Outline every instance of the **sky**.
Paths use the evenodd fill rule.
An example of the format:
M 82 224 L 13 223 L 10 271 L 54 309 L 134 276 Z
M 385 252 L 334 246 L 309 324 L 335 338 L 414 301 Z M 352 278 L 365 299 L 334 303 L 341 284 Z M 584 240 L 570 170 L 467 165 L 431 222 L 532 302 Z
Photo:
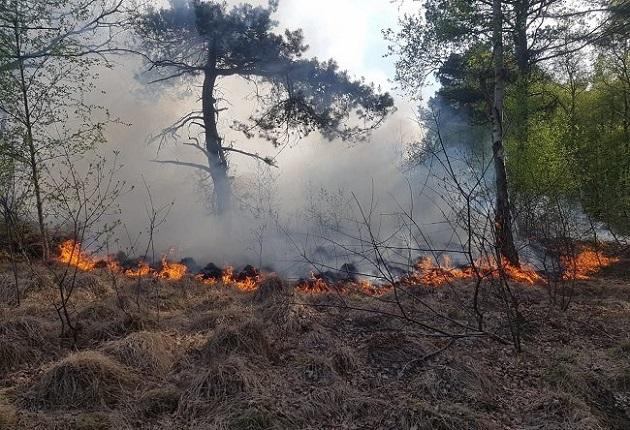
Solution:
M 393 58 L 383 58 L 387 51 L 387 43 L 382 36 L 382 30 L 396 27 L 399 14 L 417 8 L 419 4 L 409 1 L 404 2 L 400 5 L 393 4 L 390 0 L 285 0 L 280 2 L 279 21 L 288 27 L 295 27 L 303 29 L 312 53 L 319 57 L 336 59 L 341 66 L 372 81 L 388 87 L 388 82 L 394 74 Z

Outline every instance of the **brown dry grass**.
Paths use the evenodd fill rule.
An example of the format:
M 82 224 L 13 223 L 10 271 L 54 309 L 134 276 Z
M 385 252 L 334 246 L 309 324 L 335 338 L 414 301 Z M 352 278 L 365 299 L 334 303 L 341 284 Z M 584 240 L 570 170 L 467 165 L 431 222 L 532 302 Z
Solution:
M 136 378 L 121 364 L 102 354 L 94 351 L 85 351 L 72 354 L 45 370 L 26 391 L 23 402 L 30 407 L 61 408 L 93 408 L 103 406 L 113 407 L 121 401 L 126 388 L 130 388 Z
M 194 378 L 181 396 L 177 413 L 184 418 L 189 419 L 208 413 L 221 404 L 228 404 L 235 401 L 243 395 L 256 389 L 260 384 L 256 371 L 247 365 L 245 361 L 240 358 L 232 357 L 221 363 L 215 364 Z
M 511 429 L 537 428 L 543 430 L 602 429 L 630 429 L 630 285 L 616 278 L 577 283 L 575 303 L 567 313 L 548 305 L 546 291 L 537 287 L 519 287 L 525 319 L 524 352 L 518 356 L 508 347 L 486 339 L 461 339 L 446 351 L 426 361 L 420 358 L 447 345 L 445 340 L 423 336 L 417 327 L 383 315 L 346 309 L 337 295 L 299 295 L 276 279 L 258 294 L 198 285 L 189 279 L 181 282 L 117 279 L 117 296 L 108 274 L 96 272 L 82 276 L 70 311 L 80 330 L 78 344 L 59 338 L 60 326 L 50 301 L 55 299 L 55 289 L 45 283 L 27 288 L 22 308 L 9 301 L 0 306 L 0 411 L 0 426 L 18 429 L 130 429 L 155 430 L 203 428 L 223 430 L 286 429 Z M 422 299 L 451 318 L 468 321 L 471 315 L 462 304 L 469 303 L 470 287 L 422 290 Z M 343 299 L 353 306 L 395 311 L 387 295 L 380 300 L 354 295 Z M 498 310 L 490 301 L 486 316 L 488 329 L 507 335 Z M 417 319 L 436 325 L 445 323 L 411 302 L 405 302 Z
M 36 317 L 30 316 L 19 316 L 12 319 L 6 319 L 0 320 L 0 373 L 9 371 L 20 366 L 31 365 L 40 362 L 45 355 L 53 355 L 56 349 L 49 340 L 53 331 L 51 324 Z
M 102 350 L 107 354 L 112 356 L 125 365 L 146 373 L 162 376 L 168 372 L 175 362 L 177 356 L 177 352 L 175 344 L 172 338 L 165 333 L 141 331 L 132 333 L 123 339 L 105 344 Z
M 203 356 L 207 359 L 212 360 L 226 355 L 235 354 L 255 357 L 262 360 L 269 359 L 273 359 L 275 355 L 273 348 L 269 341 L 262 322 L 256 319 L 250 318 L 236 324 L 223 324 L 215 330 L 202 350 Z

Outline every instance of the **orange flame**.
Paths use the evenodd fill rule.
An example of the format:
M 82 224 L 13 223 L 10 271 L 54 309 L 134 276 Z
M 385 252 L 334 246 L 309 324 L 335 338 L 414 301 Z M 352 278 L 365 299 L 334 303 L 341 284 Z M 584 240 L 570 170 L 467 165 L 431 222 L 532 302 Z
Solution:
M 607 257 L 602 253 L 591 248 L 586 248 L 573 258 L 563 258 L 562 261 L 566 269 L 563 278 L 569 280 L 587 280 L 591 278 L 591 276 L 603 268 L 611 265 L 619 261 L 619 259 L 614 257 Z
M 194 276 L 195 280 L 200 283 L 209 286 L 215 286 L 218 282 L 218 280 L 214 278 L 205 278 L 203 274 L 198 274 Z
M 310 293 L 319 294 L 329 292 L 333 289 L 322 279 L 317 277 L 312 271 L 309 279 L 297 285 L 295 289 L 297 292 L 304 293 Z
M 254 277 L 246 277 L 241 280 L 237 280 L 234 275 L 234 268 L 231 266 L 226 266 L 223 270 L 222 274 L 221 279 L 223 286 L 229 286 L 242 291 L 247 292 L 252 292 L 257 290 L 260 280 L 258 276 Z M 214 285 L 217 281 L 213 281 L 215 282 L 209 285 Z
M 429 258 L 421 258 L 410 273 L 401 278 L 400 285 L 410 287 L 420 285 L 440 287 L 458 280 L 470 280 L 480 276 L 484 278 L 497 278 L 502 271 L 512 281 L 527 284 L 544 283 L 544 278 L 532 266 L 525 264 L 518 268 L 505 263 L 500 271 L 495 261 L 491 258 L 476 259 L 474 266 L 454 267 L 450 256 L 444 256 L 436 262 Z M 98 259 L 94 258 L 83 251 L 80 243 L 73 240 L 67 240 L 60 245 L 57 261 L 77 268 L 84 271 L 91 271 L 98 267 L 107 267 L 110 271 L 120 273 L 132 278 L 154 276 L 161 279 L 180 280 L 187 274 L 187 267 L 183 264 L 169 262 L 165 255 L 162 260 L 162 268 L 158 271 L 153 270 L 148 263 L 141 261 L 136 268 L 123 270 L 114 258 Z M 566 269 L 562 279 L 568 280 L 587 280 L 600 270 L 619 261 L 619 258 L 609 257 L 591 248 L 585 248 L 573 258 L 565 258 L 561 261 Z M 332 285 L 312 272 L 309 279 L 300 283 L 295 287 L 296 292 L 318 294 L 332 291 L 349 292 L 357 292 L 372 296 L 380 296 L 390 291 L 392 287 L 387 285 L 374 284 L 367 280 Z M 224 285 L 246 292 L 256 291 L 260 282 L 260 276 L 253 276 L 242 278 L 235 277 L 233 267 L 225 266 L 220 279 L 208 278 L 196 274 L 195 279 L 204 285 L 215 286 L 219 281 Z
M 498 266 L 493 260 L 486 258 L 482 259 L 478 259 L 474 262 L 474 266 L 468 266 L 461 268 L 453 267 L 452 260 L 449 256 L 444 256 L 441 263 L 437 264 L 429 258 L 424 258 L 418 261 L 413 271 L 404 277 L 401 281 L 404 285 L 415 285 L 422 284 L 436 287 L 440 287 L 457 280 L 469 280 L 474 279 L 478 276 L 485 278 L 498 277 L 500 273 Z M 504 264 L 502 270 L 509 279 L 516 282 L 531 284 L 543 281 L 543 277 L 532 266 L 525 264 L 520 267 L 516 267 L 508 264 Z
M 162 268 L 157 275 L 159 278 L 166 279 L 175 280 L 179 280 L 183 278 L 187 271 L 187 266 L 183 264 L 175 263 L 170 263 L 167 259 L 165 255 L 162 260 Z
M 142 261 L 138 264 L 138 267 L 133 269 L 129 269 L 125 270 L 124 274 L 130 277 L 135 278 L 149 276 L 147 275 L 151 274 L 152 270 L 146 262 Z
M 226 266 L 223 270 L 221 280 L 224 285 L 225 286 L 229 285 L 233 283 L 234 279 L 233 275 L 234 269 L 232 266 Z
M 81 244 L 73 240 L 68 240 L 59 245 L 59 255 L 57 259 L 60 262 L 77 268 L 84 271 L 93 271 L 97 262 L 84 252 L 81 249 Z

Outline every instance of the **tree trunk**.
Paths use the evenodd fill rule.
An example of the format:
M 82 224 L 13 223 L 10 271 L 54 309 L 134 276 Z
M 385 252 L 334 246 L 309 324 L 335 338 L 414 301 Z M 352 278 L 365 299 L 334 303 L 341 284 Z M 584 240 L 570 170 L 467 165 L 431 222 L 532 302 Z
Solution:
M 493 49 L 494 71 L 494 96 L 492 114 L 492 130 L 493 152 L 495 172 L 496 190 L 495 228 L 497 252 L 500 257 L 506 259 L 511 265 L 519 266 L 519 259 L 512 233 L 512 226 L 506 169 L 504 157 L 503 134 L 503 108 L 505 93 L 505 79 L 503 31 L 502 0 L 493 0 Z
M 49 258 L 49 246 L 44 215 L 44 207 L 39 174 L 39 167 L 37 157 L 37 151 L 35 147 L 33 133 L 33 127 L 31 119 L 30 105 L 28 97 L 28 89 L 24 69 L 24 64 L 21 52 L 21 47 L 19 29 L 19 24 L 16 17 L 14 24 L 15 33 L 16 51 L 20 75 L 20 88 L 24 110 L 24 114 L 23 123 L 26 130 L 26 134 L 24 138 L 29 154 L 29 161 L 31 172 L 31 179 L 33 184 L 39 228 L 42 244 L 42 256 L 45 260 Z
M 205 139 L 209 171 L 213 181 L 214 191 L 213 190 L 217 213 L 224 214 L 230 210 L 231 206 L 231 186 L 228 174 L 228 165 L 225 152 L 222 146 L 222 142 L 219 136 L 217 126 L 217 119 L 218 113 L 214 96 L 214 92 L 217 76 L 214 62 L 209 62 L 209 65 L 205 71 L 202 96 L 202 102 L 203 116 L 205 131 Z

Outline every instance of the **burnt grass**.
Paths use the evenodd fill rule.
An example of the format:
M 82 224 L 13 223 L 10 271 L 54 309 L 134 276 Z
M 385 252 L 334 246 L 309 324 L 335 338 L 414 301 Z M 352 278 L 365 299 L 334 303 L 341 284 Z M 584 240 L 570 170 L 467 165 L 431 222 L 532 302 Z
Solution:
M 335 294 L 296 294 L 288 283 L 277 280 L 264 294 L 246 293 L 220 285 L 209 287 L 188 279 L 179 281 L 114 279 L 104 270 L 79 275 L 70 309 L 79 330 L 76 340 L 60 337 L 60 326 L 53 304 L 56 297 L 53 283 L 46 281 L 50 268 L 40 268 L 41 278 L 34 277 L 23 267 L 21 307 L 12 303 L 12 276 L 7 265 L 0 268 L 0 429 L 408 429 L 630 429 L 630 281 L 622 268 L 611 269 L 592 280 L 575 282 L 573 302 L 566 312 L 551 304 L 545 286 L 512 286 L 521 301 L 523 352 L 516 354 L 511 346 L 483 336 L 449 339 L 429 335 L 418 325 L 380 313 L 350 309 L 361 308 L 388 313 L 398 312 L 392 296 L 376 298 L 353 294 L 341 297 Z M 470 322 L 472 285 L 461 284 L 438 288 L 416 287 L 413 297 L 403 294 L 402 302 L 412 319 L 452 332 L 464 333 L 453 321 Z M 509 334 L 500 305 L 489 287 L 482 297 L 487 330 L 507 338 Z M 430 312 L 419 300 L 437 312 Z

